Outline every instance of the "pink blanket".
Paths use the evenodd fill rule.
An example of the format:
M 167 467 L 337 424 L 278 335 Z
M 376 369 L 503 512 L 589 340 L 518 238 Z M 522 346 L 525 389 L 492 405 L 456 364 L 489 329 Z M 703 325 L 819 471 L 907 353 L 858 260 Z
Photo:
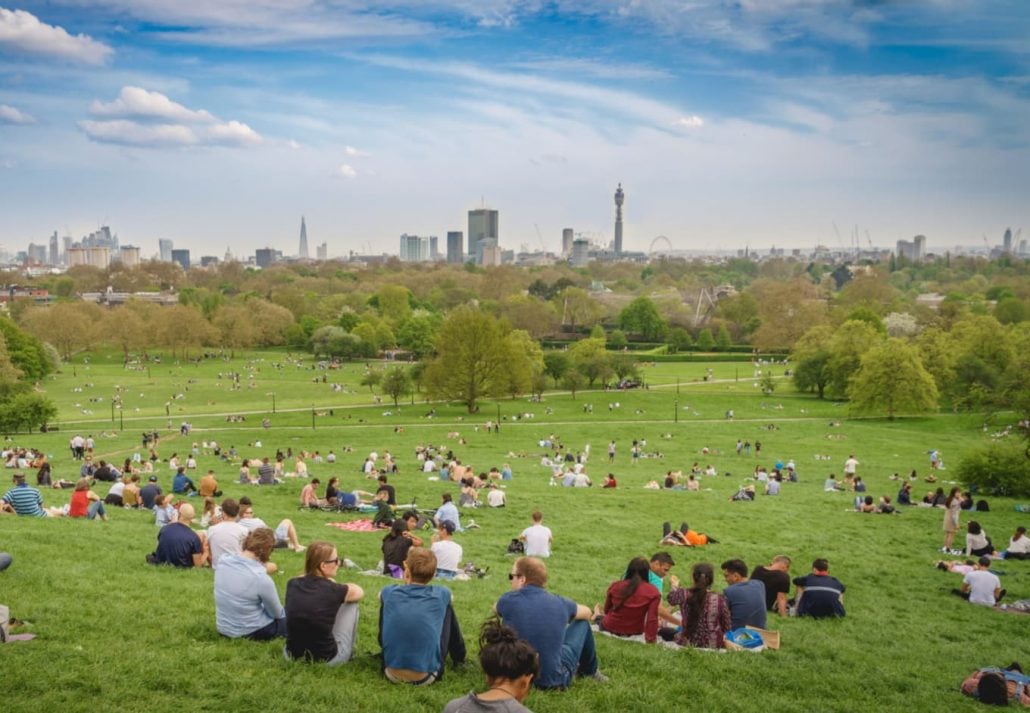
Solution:
M 379 531 L 373 525 L 372 520 L 368 519 L 359 519 L 359 520 L 340 522 L 331 522 L 326 525 L 343 530 L 355 532 L 368 532 Z

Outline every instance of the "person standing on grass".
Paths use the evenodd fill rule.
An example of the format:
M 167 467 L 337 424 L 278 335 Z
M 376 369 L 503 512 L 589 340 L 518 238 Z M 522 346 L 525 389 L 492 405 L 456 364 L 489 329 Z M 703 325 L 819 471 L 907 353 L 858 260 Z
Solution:
M 231 638 L 245 638 L 262 641 L 286 636 L 286 616 L 273 581 L 266 570 L 269 558 L 275 544 L 275 535 L 269 528 L 258 528 L 246 536 L 240 554 L 226 554 L 221 558 L 219 567 L 214 573 L 214 595 L 216 611 L 216 629 L 224 636 Z
M 542 524 L 543 514 L 539 511 L 534 511 L 532 515 L 532 525 L 523 530 L 518 539 L 525 543 L 525 556 L 546 558 L 550 556 L 553 539 L 551 530 Z
M 519 638 L 514 630 L 500 623 L 495 617 L 484 622 L 480 636 L 480 664 L 486 679 L 487 691 L 481 694 L 471 693 L 464 697 L 452 700 L 445 705 L 442 713 L 482 713 L 486 711 L 496 711 L 506 713 L 532 713 L 522 703 L 528 695 L 534 680 L 539 674 L 540 659 L 537 653 L 529 643 Z
M 756 566 L 751 573 L 751 579 L 762 582 L 765 588 L 766 607 L 768 611 L 775 611 L 782 616 L 788 616 L 788 597 L 791 581 L 789 574 L 791 559 L 785 555 L 776 555 L 768 566 Z
M 815 618 L 845 617 L 843 598 L 845 587 L 840 581 L 828 574 L 828 561 L 820 558 L 813 561 L 811 574 L 793 579 L 796 589 L 795 603 L 797 616 L 810 616 Z
M 208 552 L 201 537 L 190 528 L 196 512 L 191 504 L 185 503 L 179 507 L 177 520 L 166 525 L 159 531 L 156 552 L 147 558 L 151 564 L 166 564 L 183 568 L 203 567 L 208 561 Z
M 451 593 L 448 588 L 429 585 L 437 569 L 437 559 L 430 550 L 417 547 L 410 550 L 403 564 L 403 585 L 388 585 L 380 591 L 379 641 L 382 648 L 383 672 L 388 681 L 419 686 L 431 684 L 443 678 L 446 656 L 450 655 L 453 666 L 462 666 L 466 657 L 465 644 L 451 604 Z
M 285 603 L 287 636 L 284 654 L 289 659 L 326 663 L 331 666 L 345 663 L 352 658 L 356 639 L 359 611 L 358 603 L 365 596 L 362 588 L 355 584 L 339 584 L 334 579 L 341 564 L 337 550 L 330 542 L 316 541 L 310 544 L 306 553 L 304 575 L 290 580 L 287 585 Z
M 944 532 L 944 542 L 941 552 L 947 553 L 951 551 L 955 535 L 959 528 L 959 517 L 961 509 L 961 491 L 959 487 L 953 487 L 944 502 L 945 513 L 943 526 Z
M 547 569 L 543 561 L 534 557 L 521 557 L 514 562 L 510 574 L 511 590 L 500 597 L 494 607 L 496 612 L 521 638 L 529 643 L 540 655 L 540 673 L 534 682 L 535 687 L 543 689 L 564 689 L 569 687 L 576 676 L 590 677 L 600 682 L 609 680 L 598 669 L 595 644 L 589 622 L 593 616 L 590 608 L 546 591 Z
M 846 478 L 850 475 L 849 479 L 853 481 L 856 474 L 859 462 L 852 453 L 845 462 L 843 467 L 843 471 Z

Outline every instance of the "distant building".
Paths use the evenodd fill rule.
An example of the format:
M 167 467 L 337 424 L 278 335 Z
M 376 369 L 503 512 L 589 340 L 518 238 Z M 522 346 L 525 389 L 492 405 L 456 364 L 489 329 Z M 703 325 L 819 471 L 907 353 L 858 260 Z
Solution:
M 912 241 L 900 240 L 896 242 L 896 251 L 897 257 L 906 259 L 912 262 L 919 262 L 923 260 L 926 254 L 925 244 L 926 242 L 926 237 L 922 235 L 916 235 Z
M 429 236 L 429 259 L 432 261 L 436 261 L 440 259 L 438 236 Z
M 300 230 L 299 246 L 298 257 L 303 258 L 309 258 L 307 235 L 305 220 L 303 215 Z
M 218 265 L 219 261 L 218 257 L 214 256 L 202 256 L 200 259 L 200 266 L 204 268 L 210 267 Z
M 574 236 L 574 232 L 572 228 L 565 228 L 562 232 L 562 246 L 561 253 L 563 257 L 567 257 L 571 256 L 573 250 Z
M 1013 236 L 1011 228 L 1007 228 L 1004 233 L 1003 238 L 1002 248 L 1004 253 L 1011 253 L 1013 245 Z
M 140 263 L 140 248 L 130 245 L 124 245 L 119 248 L 118 257 L 123 266 L 130 268 L 138 267 Z
M 60 265 L 59 244 L 57 231 L 54 231 L 49 242 L 49 256 L 48 263 L 53 266 Z
M 400 235 L 400 240 L 399 259 L 403 262 L 426 262 L 430 260 L 431 256 L 431 242 L 434 238 L 405 234 Z
M 27 249 L 26 258 L 26 262 L 30 264 L 41 265 L 47 264 L 47 246 L 30 243 Z
M 492 238 L 499 244 L 499 211 L 483 208 L 468 211 L 468 252 L 469 257 L 475 256 L 475 264 L 483 264 L 482 255 L 479 244 L 483 239 Z
M 66 253 L 66 259 L 68 267 L 81 266 L 90 266 L 102 269 L 107 269 L 110 264 L 110 250 L 106 247 L 91 247 L 75 246 L 68 249 Z
M 323 261 L 328 259 L 328 247 L 326 242 L 324 242 L 316 247 L 316 251 L 317 259 Z
M 616 207 L 615 232 L 613 250 L 616 255 L 620 255 L 623 251 L 623 219 L 622 208 L 625 198 L 620 182 L 614 195 L 614 200 Z
M 159 251 L 159 259 L 163 262 L 172 262 L 172 251 L 174 247 L 174 244 L 172 240 L 164 239 L 158 239 Z
M 463 240 L 464 236 L 462 231 L 447 231 L 447 249 L 446 262 L 453 264 L 459 264 L 463 262 Z
M 577 267 L 586 266 L 589 260 L 590 244 L 588 240 L 584 239 L 575 239 L 573 243 L 570 262 L 572 266 Z
M 495 238 L 482 238 L 477 244 L 479 250 L 480 258 L 478 264 L 485 266 L 500 266 L 503 262 L 504 256 L 502 251 Z
M 269 248 L 255 250 L 255 262 L 257 266 L 263 269 L 267 268 L 277 260 L 278 254 L 276 250 Z
M 191 263 L 190 258 L 190 249 L 175 249 L 171 251 L 171 261 L 179 264 L 184 271 L 189 271 Z

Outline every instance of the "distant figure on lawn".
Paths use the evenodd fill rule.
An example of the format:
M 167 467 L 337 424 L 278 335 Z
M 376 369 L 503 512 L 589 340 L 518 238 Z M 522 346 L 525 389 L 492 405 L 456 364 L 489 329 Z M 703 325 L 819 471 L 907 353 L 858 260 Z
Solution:
M 721 567 L 727 586 L 723 593 L 731 612 L 731 628 L 735 629 L 744 626 L 766 628 L 766 603 L 765 588 L 762 581 L 747 578 L 748 569 L 745 563 L 738 558 L 722 562 Z
M 275 533 L 267 528 L 258 528 L 246 536 L 240 554 L 224 554 L 214 575 L 214 595 L 216 611 L 216 629 L 224 636 L 231 638 L 246 638 L 254 640 L 265 640 L 286 636 L 286 614 L 281 604 L 275 584 L 266 571 L 266 566 L 275 544 Z
M 532 515 L 532 525 L 524 529 L 518 539 L 525 543 L 525 554 L 529 557 L 535 557 L 546 558 L 550 556 L 553 539 L 552 531 L 542 524 L 543 514 L 539 511 L 534 511 Z
M 663 522 L 663 536 L 659 543 L 662 545 L 683 546 L 692 547 L 704 546 L 710 543 L 714 544 L 718 542 L 715 538 L 707 534 L 698 532 L 690 529 L 687 522 L 682 522 L 678 530 L 672 530 L 670 522 Z
M 589 622 L 593 616 L 590 608 L 546 591 L 547 567 L 543 561 L 534 557 L 521 557 L 514 562 L 509 577 L 512 589 L 500 597 L 493 608 L 516 633 L 536 649 L 540 657 L 540 673 L 533 684 L 540 689 L 564 689 L 571 685 L 576 676 L 591 677 L 601 682 L 608 680 L 599 670 L 594 640 Z
M 693 586 L 689 588 L 680 587 L 678 578 L 673 575 L 670 579 L 672 588 L 667 597 L 669 605 L 680 606 L 682 626 L 682 631 L 676 635 L 676 640 L 679 645 L 700 648 L 719 649 L 724 648 L 725 633 L 730 630 L 731 616 L 729 607 L 724 596 L 711 590 L 714 579 L 714 571 L 711 563 L 698 563 L 693 566 L 692 574 Z
M 179 466 L 172 482 L 172 492 L 176 494 L 191 496 L 197 495 L 197 489 L 192 480 L 185 473 L 185 468 Z
M 811 574 L 793 579 L 796 589 L 795 604 L 797 616 L 810 616 L 815 618 L 845 617 L 843 598 L 845 587 L 840 581 L 828 574 L 828 561 L 821 558 L 813 561 Z
M 1016 529 L 1005 551 L 1002 552 L 1002 557 L 1006 559 L 1016 559 L 1023 560 L 1030 559 L 1030 539 L 1026 535 L 1026 527 L 1020 525 Z
M 437 570 L 437 559 L 430 550 L 417 547 L 409 551 L 403 566 L 404 585 L 388 585 L 380 591 L 381 606 L 379 640 L 383 654 L 382 661 L 384 674 L 388 681 L 419 686 L 431 684 L 443 678 L 446 658 L 449 654 L 453 664 L 457 666 L 465 663 L 466 649 L 451 603 L 450 589 L 429 585 Z
M 484 622 L 480 636 L 480 664 L 486 678 L 487 691 L 481 694 L 470 693 L 466 696 L 448 702 L 442 713 L 481 713 L 485 711 L 495 711 L 507 713 L 532 713 L 522 703 L 528 695 L 534 680 L 539 674 L 540 661 L 537 653 L 527 641 L 520 639 L 515 631 L 494 618 Z
M 285 607 L 287 631 L 285 654 L 288 658 L 314 662 L 325 662 L 330 666 L 345 663 L 353 656 L 359 613 L 358 602 L 365 596 L 362 588 L 354 584 L 341 584 L 334 581 L 340 562 L 337 550 L 330 542 L 316 541 L 310 544 L 306 553 L 304 575 L 290 580 L 287 585 Z
M 68 517 L 79 518 L 85 517 L 91 520 L 99 518 L 104 521 L 108 521 L 104 503 L 97 494 L 90 489 L 90 481 L 86 478 L 80 478 L 71 496 L 68 512 Z
M 953 487 L 951 490 L 944 503 L 945 513 L 943 525 L 944 535 L 944 542 L 941 551 L 947 553 L 952 549 L 953 541 L 959 527 L 959 517 L 961 509 L 961 491 L 959 487 Z
M 636 557 L 628 564 L 625 576 L 608 587 L 603 607 L 599 604 L 594 606 L 594 621 L 601 630 L 620 636 L 631 636 L 643 634 L 647 643 L 654 643 L 657 639 L 660 618 L 659 609 L 661 601 L 661 593 L 650 581 L 651 567 L 644 557 Z

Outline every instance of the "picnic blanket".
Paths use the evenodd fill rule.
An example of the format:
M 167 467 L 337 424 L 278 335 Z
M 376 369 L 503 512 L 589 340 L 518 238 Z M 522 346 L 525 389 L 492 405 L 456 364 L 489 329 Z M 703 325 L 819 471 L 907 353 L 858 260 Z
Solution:
M 373 532 L 382 530 L 373 526 L 373 521 L 370 519 L 358 519 L 358 520 L 339 522 L 328 522 L 327 526 L 335 527 L 342 530 L 356 532 Z
M 591 628 L 594 633 L 604 635 L 619 640 L 632 642 L 646 644 L 646 640 L 643 634 L 628 636 L 623 636 L 611 633 L 600 629 L 596 624 L 592 624 Z M 678 649 L 683 648 L 674 642 L 670 641 L 666 641 L 659 637 L 656 641 L 656 645 L 672 649 Z

